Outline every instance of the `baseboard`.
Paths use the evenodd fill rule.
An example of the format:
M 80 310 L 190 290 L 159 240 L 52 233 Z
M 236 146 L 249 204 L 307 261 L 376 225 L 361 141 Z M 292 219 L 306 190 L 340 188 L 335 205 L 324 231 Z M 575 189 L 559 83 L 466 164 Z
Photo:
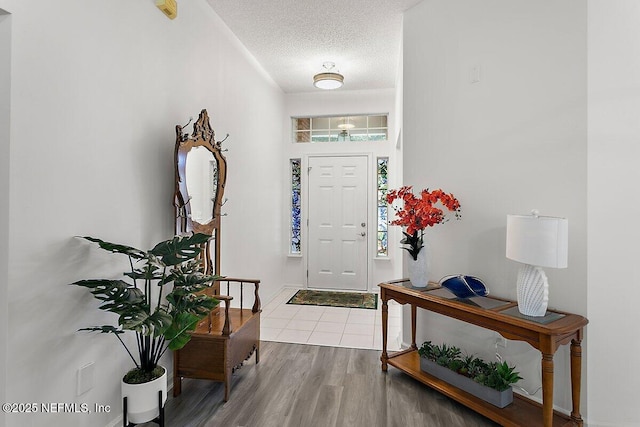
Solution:
M 119 414 L 117 418 L 105 426 L 106 427 L 112 427 L 121 426 L 122 424 L 122 414 Z

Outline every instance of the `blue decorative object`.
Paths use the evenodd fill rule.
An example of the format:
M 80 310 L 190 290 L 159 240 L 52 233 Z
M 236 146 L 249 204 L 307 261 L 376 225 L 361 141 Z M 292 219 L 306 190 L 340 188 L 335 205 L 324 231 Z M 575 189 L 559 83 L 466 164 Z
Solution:
M 489 292 L 482 280 L 474 276 L 458 275 L 453 276 L 447 276 L 441 279 L 440 284 L 454 294 L 459 298 L 467 298 L 479 296 L 486 296 Z

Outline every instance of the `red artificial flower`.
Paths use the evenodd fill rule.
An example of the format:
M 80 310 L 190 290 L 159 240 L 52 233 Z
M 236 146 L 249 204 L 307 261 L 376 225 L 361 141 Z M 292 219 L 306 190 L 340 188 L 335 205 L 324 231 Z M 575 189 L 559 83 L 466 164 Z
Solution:
M 402 199 L 404 206 L 402 209 L 395 208 L 397 218 L 391 224 L 407 227 L 407 234 L 413 234 L 417 231 L 445 222 L 446 220 L 443 210 L 433 205 L 439 202 L 450 211 L 455 212 L 456 219 L 460 219 L 460 202 L 451 194 L 444 193 L 441 189 L 430 191 L 427 189 L 421 191 L 420 198 L 416 197 L 412 191 L 412 186 L 404 186 L 397 190 L 392 190 L 387 193 L 387 201 L 390 205 L 397 199 Z
M 448 210 L 454 212 L 456 219 L 460 219 L 460 204 L 453 194 L 448 194 L 440 189 L 430 191 L 427 189 L 421 190 L 419 198 L 414 195 L 412 191 L 412 186 L 404 186 L 396 190 L 392 190 L 387 193 L 386 200 L 390 205 L 396 200 L 403 200 L 403 209 L 393 207 L 396 212 L 396 219 L 390 222 L 391 225 L 397 225 L 406 227 L 405 239 L 400 243 L 411 245 L 410 249 L 406 248 L 415 259 L 422 246 L 422 236 L 425 228 L 430 227 L 445 222 L 447 219 L 442 209 L 433 205 L 439 202 Z

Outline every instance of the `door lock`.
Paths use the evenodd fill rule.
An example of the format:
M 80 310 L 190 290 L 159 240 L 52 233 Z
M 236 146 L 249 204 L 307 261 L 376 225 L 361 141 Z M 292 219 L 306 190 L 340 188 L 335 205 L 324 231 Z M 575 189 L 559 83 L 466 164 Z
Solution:
M 362 222 L 361 225 L 361 227 L 366 227 L 366 223 L 364 222 Z

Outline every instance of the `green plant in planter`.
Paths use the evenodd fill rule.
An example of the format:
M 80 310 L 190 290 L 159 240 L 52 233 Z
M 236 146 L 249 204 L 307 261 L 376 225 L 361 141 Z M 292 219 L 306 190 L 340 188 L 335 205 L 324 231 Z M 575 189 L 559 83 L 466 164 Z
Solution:
M 472 379 L 476 382 L 499 391 L 503 391 L 509 388 L 513 384 L 520 380 L 519 372 L 515 372 L 515 367 L 509 367 L 506 361 L 489 363 L 483 360 L 470 355 L 466 355 L 462 356 L 459 348 L 445 344 L 439 346 L 427 341 L 418 350 L 419 355 L 449 369 Z
M 131 271 L 122 273 L 131 280 L 92 279 L 78 281 L 71 284 L 88 288 L 95 298 L 103 302 L 99 309 L 118 314 L 118 326 L 106 325 L 79 329 L 114 334 L 123 346 L 135 364 L 135 368 L 125 375 L 124 381 L 135 384 L 149 381 L 162 375 L 164 371 L 158 367 L 158 362 L 167 349 L 176 350 L 185 346 L 199 321 L 218 305 L 218 299 L 199 293 L 221 277 L 204 274 L 201 262 L 197 259 L 201 252 L 200 246 L 211 237 L 204 234 L 195 234 L 188 236 L 178 236 L 159 243 L 152 250 L 144 251 L 128 246 L 106 242 L 92 237 L 82 237 L 87 240 L 98 244 L 101 249 L 114 253 L 128 256 Z M 132 330 L 136 335 L 138 360 L 119 335 Z M 165 287 L 171 284 L 173 288 L 165 294 Z
M 435 359 L 435 362 L 442 366 L 449 367 L 453 362 L 457 361 L 461 353 L 460 349 L 454 346 L 450 347 L 443 343 L 441 347 L 435 346 L 433 351 Z
M 502 363 L 494 362 L 490 364 L 490 372 L 487 376 L 484 384 L 499 391 L 507 390 L 511 385 L 521 379 L 518 372 L 515 372 L 515 367 L 509 367 L 506 361 L 500 362 Z

